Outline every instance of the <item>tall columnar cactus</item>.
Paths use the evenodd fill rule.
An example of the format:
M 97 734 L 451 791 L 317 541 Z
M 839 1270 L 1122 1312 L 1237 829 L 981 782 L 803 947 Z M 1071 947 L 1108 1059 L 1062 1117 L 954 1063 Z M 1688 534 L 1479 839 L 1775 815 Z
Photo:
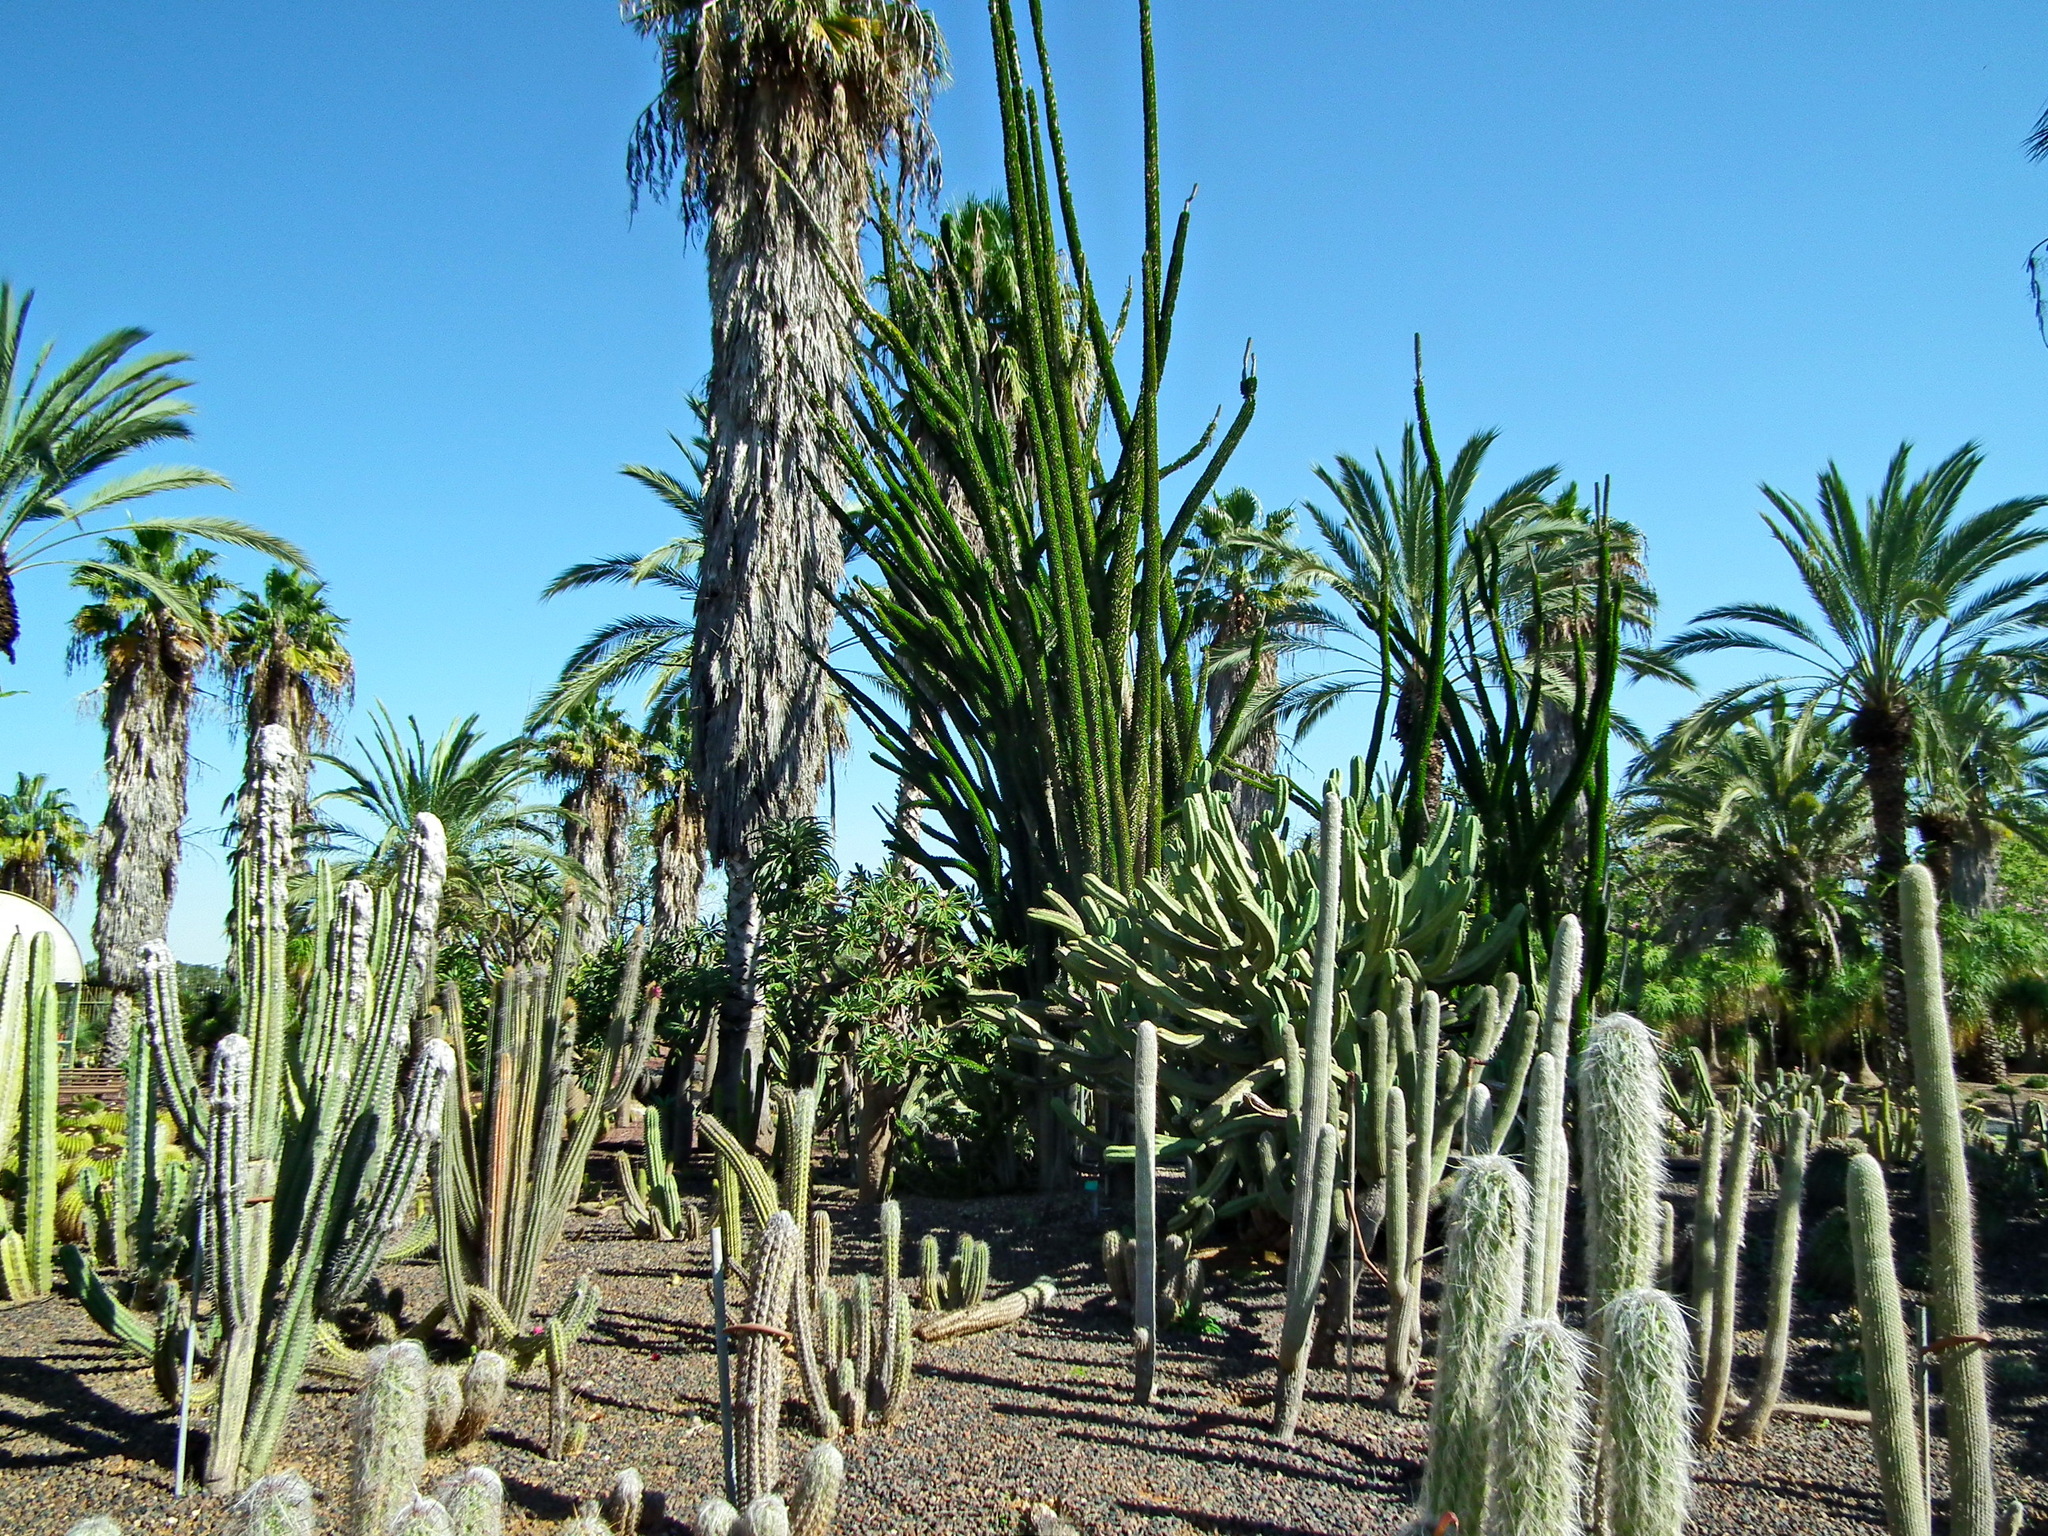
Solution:
M 1717 1102 L 1710 1102 L 1703 1119 L 1694 1211 L 1689 1282 L 1691 1309 L 1694 1322 L 1696 1354 L 1703 1360 L 1708 1350 L 1713 1310 L 1713 1291 L 1716 1262 L 1716 1224 L 1720 1210 L 1720 1188 L 1726 1127 L 1724 1116 Z
M 1576 1536 L 1584 1529 L 1581 1514 L 1583 1490 L 1582 1450 L 1589 1430 L 1584 1385 L 1589 1353 L 1582 1338 L 1551 1316 L 1522 1321 L 1502 1342 L 1495 1389 L 1495 1414 L 1484 1530 L 1507 1536 Z
M 809 1215 L 812 1163 L 819 1095 L 815 1086 L 793 1091 L 778 1085 L 775 1091 L 777 1106 L 777 1137 L 781 1176 L 780 1183 L 781 1206 L 791 1214 L 801 1232 L 806 1227 Z
M 1901 873 L 1899 892 L 1909 1040 L 1920 1115 L 1929 1204 L 1929 1253 L 1934 1322 L 1942 1346 L 1938 1355 L 1946 1423 L 1950 1490 L 1950 1529 L 1957 1536 L 1992 1536 L 1998 1515 L 1975 1245 L 1975 1225 L 1943 972 L 1937 897 L 1930 872 L 1915 864 Z
M 1430 1453 L 1421 1500 L 1422 1528 L 1433 1529 L 1445 1513 L 1456 1515 L 1460 1531 L 1479 1533 L 1485 1508 L 1489 1452 L 1494 1423 L 1497 1362 L 1504 1337 L 1520 1319 L 1530 1197 L 1528 1184 L 1512 1161 L 1496 1154 L 1469 1159 L 1460 1173 L 1451 1198 L 1444 1259 L 1436 1389 L 1430 1407 Z
M 1643 1023 L 1622 1013 L 1599 1020 L 1589 1031 L 1579 1061 L 1577 1088 L 1582 1149 L 1590 1307 L 1596 1312 L 1619 1295 L 1652 1284 L 1658 1256 L 1661 1196 L 1664 1179 L 1664 1110 L 1661 1068 L 1655 1041 Z
M 490 1023 L 484 1080 L 470 1084 L 466 1060 L 458 1060 L 450 1104 L 451 1133 L 438 1164 L 436 1187 L 440 1267 L 453 1323 L 470 1342 L 504 1351 L 523 1344 L 530 1359 L 536 1285 L 584 1181 L 587 1159 L 598 1135 L 616 1116 L 644 1068 L 660 998 L 655 988 L 642 997 L 640 977 L 647 942 L 643 932 L 629 952 L 590 1084 L 580 1083 L 578 1014 L 566 991 L 584 916 L 572 900 L 561 915 L 555 961 L 550 970 L 516 971 L 501 979 Z M 451 991 L 446 1000 L 451 1034 L 463 1039 L 459 996 Z
M 19 1300 L 48 1293 L 52 1285 L 58 1193 L 57 1092 L 59 1016 L 57 992 L 52 977 L 52 940 L 44 933 L 29 939 L 16 933 L 0 952 L 0 1062 L 0 1147 L 14 1149 L 20 1174 L 19 1233 L 7 1232 L 11 1256 L 3 1282 L 8 1298 Z
M 1284 1442 L 1292 1441 L 1308 1370 L 1306 1352 L 1325 1260 L 1341 1131 L 1329 1115 L 1338 946 L 1341 931 L 1345 833 L 1343 796 L 1334 774 L 1325 789 L 1319 841 L 1318 913 L 1308 1028 L 1300 1065 L 1298 1146 L 1314 1155 L 1295 1159 L 1286 1286 L 1286 1307 L 1279 1354 L 1279 1388 L 1276 1394 L 1275 1434 Z M 1156 1301 L 1156 1270 L 1142 1259 L 1134 1306 L 1150 1309 Z
M 213 1373 L 216 1392 L 205 1478 L 207 1489 L 226 1496 L 267 1470 L 303 1375 L 321 1311 L 352 1300 L 403 1216 L 438 1135 L 454 1054 L 442 1039 L 414 1042 L 414 1025 L 433 943 L 446 859 L 440 824 L 421 815 L 405 850 L 395 895 L 380 902 L 359 882 L 316 897 L 315 973 L 296 1022 L 287 967 L 288 883 L 294 862 L 289 733 L 267 726 L 255 742 L 256 806 L 236 868 L 235 961 L 242 986 L 241 1030 L 215 1045 L 210 1094 L 201 1094 L 179 1015 L 175 962 L 163 945 L 144 946 L 144 1016 L 163 1102 L 202 1165 L 210 1265 L 220 1332 Z
M 1147 1019 L 1137 1025 L 1133 1064 L 1135 1119 L 1134 1221 L 1135 1239 L 1134 1268 L 1130 1283 L 1132 1301 L 1135 1368 L 1134 1399 L 1140 1406 L 1152 1403 L 1158 1338 L 1157 1159 L 1158 1036 L 1155 1026 Z
M 1695 1429 L 1701 1445 L 1711 1446 L 1717 1438 L 1727 1396 L 1737 1328 L 1737 1290 L 1755 1146 L 1755 1110 L 1746 1102 L 1739 1107 L 1728 1134 L 1719 1183 L 1719 1209 L 1714 1220 L 1715 1244 L 1713 1282 L 1702 1368 L 1700 1415 Z
M 1789 1353 L 1793 1295 L 1801 1237 L 1801 1209 L 1812 1124 L 1812 1114 L 1803 1107 L 1792 1114 L 1781 1155 L 1767 1317 L 1762 1355 L 1753 1392 L 1735 1427 L 1736 1438 L 1752 1442 L 1763 1439 L 1781 1390 Z
M 428 1363 L 421 1345 L 407 1340 L 376 1352 L 369 1376 L 357 1395 L 353 1419 L 353 1448 L 347 1536 L 385 1536 L 396 1515 L 417 1497 L 426 1457 L 425 1439 L 428 1414 Z
M 1551 1052 L 1539 1052 L 1530 1071 L 1525 1154 L 1531 1186 L 1532 1212 L 1526 1251 L 1523 1302 L 1525 1315 L 1533 1320 L 1557 1315 L 1561 1279 L 1562 1233 L 1553 1231 L 1554 1191 L 1569 1179 L 1569 1157 L 1562 1121 L 1564 1089 L 1562 1064 Z
M 1894 1264 L 1889 1204 L 1882 1167 L 1865 1152 L 1851 1159 L 1846 1180 L 1846 1212 L 1855 1282 L 1866 1393 L 1870 1405 L 1873 1448 L 1890 1536 L 1930 1536 L 1931 1518 L 1923 1478 L 1911 1360 Z
M 1603 1371 L 1600 1424 L 1602 1443 L 1600 1483 L 1607 1536 L 1682 1536 L 1691 1488 L 1691 1452 L 1688 1435 L 1690 1340 L 1686 1322 L 1676 1300 L 1660 1289 L 1644 1286 L 1615 1295 L 1598 1315 Z

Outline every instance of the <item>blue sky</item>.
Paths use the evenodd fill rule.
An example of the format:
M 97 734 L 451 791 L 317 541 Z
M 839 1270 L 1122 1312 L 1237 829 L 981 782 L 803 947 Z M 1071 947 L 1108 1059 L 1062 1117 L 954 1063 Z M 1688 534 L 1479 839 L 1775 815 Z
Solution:
M 1168 194 L 1202 188 L 1170 382 L 1168 436 L 1190 436 L 1233 391 L 1247 337 L 1261 359 L 1260 415 L 1231 475 L 1275 504 L 1315 494 L 1314 463 L 1395 442 L 1406 408 L 1409 335 L 1424 333 L 1439 436 L 1498 426 L 1493 481 L 1553 461 L 1583 481 L 1612 475 L 1616 510 L 1644 527 L 1668 626 L 1720 600 L 1793 595 L 1756 518 L 1759 480 L 1805 491 L 1830 456 L 1865 488 L 1902 437 L 1936 455 L 1973 436 L 1988 448 L 1980 499 L 2048 488 L 2048 354 L 2034 330 L 2021 262 L 2048 230 L 2048 169 L 2027 164 L 2019 144 L 2048 96 L 2048 12 L 2010 4 L 1365 4 L 1162 0 L 1157 17 Z M 230 475 L 239 490 L 177 499 L 272 527 L 308 548 L 352 623 L 361 695 L 437 725 L 472 710 L 507 734 L 573 641 L 613 607 L 603 596 L 538 606 L 538 587 L 568 561 L 665 537 L 661 513 L 615 466 L 661 455 L 707 362 L 701 260 L 665 209 L 628 217 L 622 146 L 654 83 L 652 58 L 603 2 L 368 0 L 348 7 L 277 7 L 236 0 L 12 0 L 0 123 L 0 272 L 38 292 L 34 332 L 69 352 L 112 326 L 138 322 L 194 358 L 200 437 L 185 456 Z M 1129 271 L 1138 235 L 1134 4 L 1048 0 L 1069 134 L 1097 272 Z M 84 677 L 61 665 L 69 591 L 46 572 L 26 579 L 23 661 L 1 679 L 0 773 L 47 771 L 96 816 L 99 741 Z M 956 82 L 936 106 L 950 197 L 998 184 L 983 6 L 944 0 Z M 225 892 L 212 833 L 238 755 L 218 716 L 201 726 L 189 863 L 171 937 L 189 958 L 217 956 Z M 838 791 L 845 857 L 873 858 L 882 775 L 856 759 Z M 1341 718 L 1305 744 L 1309 770 L 1349 753 Z M 1649 694 L 1629 707 L 1655 721 L 1679 701 Z

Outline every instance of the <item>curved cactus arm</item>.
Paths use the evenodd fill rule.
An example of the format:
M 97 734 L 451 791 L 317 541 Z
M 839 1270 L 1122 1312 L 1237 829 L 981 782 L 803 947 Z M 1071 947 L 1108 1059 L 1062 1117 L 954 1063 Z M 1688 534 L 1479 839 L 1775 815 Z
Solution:
M 767 1169 L 714 1114 L 699 1113 L 696 1122 L 699 1131 L 710 1144 L 722 1164 L 733 1170 L 746 1205 L 747 1214 L 757 1228 L 765 1228 L 780 1207 L 778 1190 Z
M 182 1140 L 195 1156 L 205 1157 L 207 1111 L 186 1041 L 177 982 L 177 964 L 167 943 L 143 945 L 142 962 L 144 981 L 142 996 L 144 1024 L 159 1091 Z
M 148 1322 L 121 1303 L 106 1287 L 87 1257 L 76 1245 L 66 1244 L 59 1251 L 59 1262 L 73 1291 L 93 1320 L 108 1334 L 132 1352 L 145 1358 L 153 1356 L 156 1346 L 155 1330 Z

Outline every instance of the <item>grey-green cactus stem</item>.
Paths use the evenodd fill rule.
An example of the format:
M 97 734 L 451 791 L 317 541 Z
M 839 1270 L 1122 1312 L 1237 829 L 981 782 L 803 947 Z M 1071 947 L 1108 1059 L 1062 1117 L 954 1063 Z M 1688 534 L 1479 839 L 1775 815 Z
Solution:
M 1313 1165 L 1313 1197 L 1305 1224 L 1293 1233 L 1290 1241 L 1307 1249 L 1313 1261 L 1303 1263 L 1299 1290 L 1290 1290 L 1279 1350 L 1279 1389 L 1276 1405 L 1274 1433 L 1283 1444 L 1292 1443 L 1300 1412 L 1307 1378 L 1307 1347 L 1328 1239 L 1341 1135 L 1339 1127 L 1325 1123 L 1317 1140 Z
M 1491 1447 L 1484 1531 L 1505 1536 L 1580 1536 L 1583 1487 L 1581 1452 L 1589 1429 L 1584 1387 L 1589 1352 L 1582 1338 L 1551 1316 L 1524 1321 L 1509 1332 L 1502 1343 L 1496 1378 L 1494 1432 Z
M 750 1271 L 744 1322 L 728 1331 L 741 1334 L 735 1352 L 734 1381 L 735 1455 L 738 1494 L 743 1505 L 772 1492 L 778 1480 L 780 1463 L 779 1424 L 784 1386 L 783 1335 L 801 1262 L 801 1235 L 787 1212 L 778 1212 L 766 1225 L 757 1243 Z
M 510 1373 L 510 1363 L 504 1356 L 485 1349 L 472 1357 L 462 1375 L 462 1406 L 454 1427 L 450 1442 L 451 1447 L 460 1448 L 480 1439 L 502 1406 Z
M 1751 1442 L 1762 1440 L 1778 1401 L 1789 1354 L 1793 1296 L 1801 1239 L 1801 1209 L 1812 1122 L 1808 1109 L 1795 1110 L 1787 1127 L 1780 1162 L 1767 1314 L 1762 1355 L 1754 1389 L 1734 1429 L 1735 1438 Z
M 1937 895 L 1927 868 L 1913 864 L 1901 873 L 1899 888 L 1901 935 L 1906 984 L 1907 1019 L 1929 1201 L 1929 1266 L 1948 1454 L 1950 1531 L 1956 1536 L 1993 1536 L 1998 1512 L 1975 1246 L 1975 1223 L 1944 984 Z
M 1604 1364 L 1601 1409 L 1601 1491 L 1607 1536 L 1681 1536 L 1685 1526 L 1691 1488 L 1691 1449 L 1688 1435 L 1690 1338 L 1684 1317 L 1674 1297 L 1648 1285 L 1616 1295 L 1598 1316 Z
M 1532 1202 L 1523 1297 L 1524 1314 L 1533 1319 L 1554 1316 L 1558 1307 L 1562 1250 L 1562 1232 L 1553 1232 L 1553 1219 L 1563 1213 L 1554 1191 L 1569 1179 L 1568 1152 L 1562 1123 L 1563 1073 L 1559 1059 L 1546 1050 L 1537 1054 L 1530 1073 L 1529 1110 L 1525 1122 L 1526 1157 Z
M 500 1475 L 486 1466 L 473 1466 L 444 1478 L 435 1486 L 434 1497 L 446 1509 L 455 1536 L 502 1536 L 504 1493 Z
M 1696 1434 L 1703 1447 L 1715 1444 L 1727 1396 L 1736 1335 L 1736 1298 L 1755 1146 L 1755 1111 L 1746 1101 L 1741 1105 L 1730 1128 L 1719 1186 L 1720 1208 L 1715 1220 L 1715 1263 L 1707 1346 L 1702 1365 L 1701 1402 Z
M 1650 1285 L 1655 1274 L 1664 1170 L 1664 1112 L 1661 1069 L 1655 1040 L 1641 1021 L 1616 1013 L 1598 1021 L 1587 1034 L 1578 1067 L 1579 1128 L 1582 1141 L 1590 1306 L 1597 1311 L 1622 1293 Z
M 927 1233 L 919 1243 L 919 1306 L 925 1312 L 942 1310 L 944 1277 L 939 1240 L 935 1234 Z
M 386 1536 L 398 1513 L 415 1499 L 426 1459 L 425 1440 L 428 1410 L 428 1361 L 419 1343 L 404 1341 L 378 1351 L 365 1384 L 359 1389 L 353 1411 L 351 1483 L 347 1520 L 347 1536 Z
M 1495 1414 L 1496 1366 L 1504 1336 L 1520 1319 L 1530 1197 L 1528 1184 L 1517 1167 L 1506 1157 L 1487 1155 L 1467 1161 L 1451 1195 L 1444 1261 L 1436 1388 L 1430 1407 L 1430 1451 L 1421 1500 L 1422 1528 L 1433 1529 L 1445 1513 L 1456 1515 L 1459 1530 L 1479 1533 L 1485 1509 L 1489 1452 Z
M 1159 1057 L 1156 1027 L 1148 1020 L 1137 1023 L 1133 1061 L 1133 1087 L 1135 1114 L 1134 1220 L 1135 1224 L 1134 1267 L 1130 1282 L 1133 1312 L 1134 1371 L 1134 1401 L 1142 1406 L 1153 1401 L 1158 1338 L 1157 1171 L 1157 1100 Z
M 1846 1180 L 1846 1212 L 1855 1282 L 1865 1383 L 1871 1414 L 1872 1444 L 1890 1536 L 1930 1536 L 1931 1520 L 1923 1478 L 1911 1359 L 1894 1264 L 1889 1204 L 1882 1167 L 1864 1152 L 1851 1159 Z
M 224 1536 L 313 1536 L 319 1528 L 314 1491 L 304 1478 L 293 1472 L 268 1474 L 247 1487 L 231 1504 Z M 471 1536 L 465 1531 L 458 1536 Z
M 23 1273 L 7 1288 L 15 1300 L 46 1294 L 52 1286 L 58 1190 L 57 1106 L 59 1047 L 59 1001 L 53 978 L 53 940 L 44 933 L 29 939 L 11 935 L 4 971 L 0 971 L 0 1048 L 9 1052 L 5 1087 L 19 1084 L 19 1101 L 9 1097 L 1 1114 L 10 1119 L 19 1102 L 18 1137 L 12 1124 L 0 1147 L 17 1149 L 20 1184 L 20 1253 Z
M 1716 1263 L 1716 1223 L 1719 1213 L 1726 1122 L 1718 1104 L 1710 1104 L 1703 1121 L 1693 1222 L 1689 1285 L 1697 1357 L 1705 1359 L 1710 1341 L 1714 1279 Z

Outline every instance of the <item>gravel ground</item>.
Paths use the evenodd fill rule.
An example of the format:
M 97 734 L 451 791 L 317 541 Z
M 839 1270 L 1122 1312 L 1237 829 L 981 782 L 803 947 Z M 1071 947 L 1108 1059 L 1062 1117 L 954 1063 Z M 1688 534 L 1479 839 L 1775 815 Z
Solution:
M 1128 1323 L 1109 1308 L 1096 1275 L 1095 1235 L 1106 1221 L 1079 1203 L 1028 1197 L 971 1201 L 904 1200 L 907 1235 L 967 1228 L 991 1242 L 996 1287 L 1052 1276 L 1061 1298 L 1017 1330 L 924 1349 L 912 1404 L 898 1428 L 851 1442 L 840 1531 L 951 1536 L 1015 1531 L 1031 1502 L 1052 1503 L 1087 1534 L 1280 1536 L 1396 1531 L 1427 1449 L 1423 1408 L 1399 1417 L 1365 1402 L 1378 1391 L 1377 1350 L 1360 1346 L 1357 1402 L 1345 1401 L 1343 1371 L 1315 1372 L 1297 1446 L 1280 1448 L 1267 1437 L 1279 1305 L 1271 1268 L 1252 1262 L 1218 1276 L 1215 1337 L 1168 1336 L 1162 1351 L 1159 1405 L 1144 1412 L 1129 1405 Z M 588 1269 L 605 1289 L 605 1311 L 577 1355 L 581 1412 L 592 1421 L 584 1455 L 559 1465 L 544 1460 L 547 1385 L 539 1370 L 520 1381 L 487 1441 L 464 1454 L 498 1468 L 514 1503 L 513 1532 L 545 1531 L 629 1464 L 684 1518 L 717 1477 L 718 1437 L 703 1246 L 633 1241 L 608 1217 L 576 1217 L 549 1276 L 555 1294 Z M 145 1371 L 129 1365 L 67 1297 L 0 1311 L 0 1530 L 11 1536 L 59 1536 L 84 1513 L 109 1512 L 134 1533 L 217 1531 L 217 1507 L 170 1498 L 174 1428 Z M 1702 1459 L 1694 1530 L 1705 1536 L 1827 1536 L 1883 1529 L 1865 1431 L 1860 1426 L 1780 1416 L 1762 1448 L 1721 1448 Z M 2037 1272 L 2045 1243 L 2038 1223 L 1988 1233 L 1993 1325 L 2003 1341 L 1999 1417 L 2010 1491 L 2048 1509 L 2048 1379 L 2024 1380 L 2045 1339 Z M 334 1495 L 344 1487 L 346 1391 L 316 1379 L 303 1396 L 280 1459 Z M 1828 1401 L 1828 1350 L 1816 1335 L 1833 1302 L 1805 1310 L 1787 1396 Z M 845 1210 L 843 1191 L 825 1191 L 840 1220 L 835 1268 L 842 1276 L 873 1266 L 873 1213 Z M 439 1294 L 431 1264 L 395 1267 L 415 1316 Z M 1365 1339 L 1378 1336 L 1378 1314 L 1370 1280 L 1360 1318 Z M 1760 1201 L 1751 1233 L 1769 1226 Z

